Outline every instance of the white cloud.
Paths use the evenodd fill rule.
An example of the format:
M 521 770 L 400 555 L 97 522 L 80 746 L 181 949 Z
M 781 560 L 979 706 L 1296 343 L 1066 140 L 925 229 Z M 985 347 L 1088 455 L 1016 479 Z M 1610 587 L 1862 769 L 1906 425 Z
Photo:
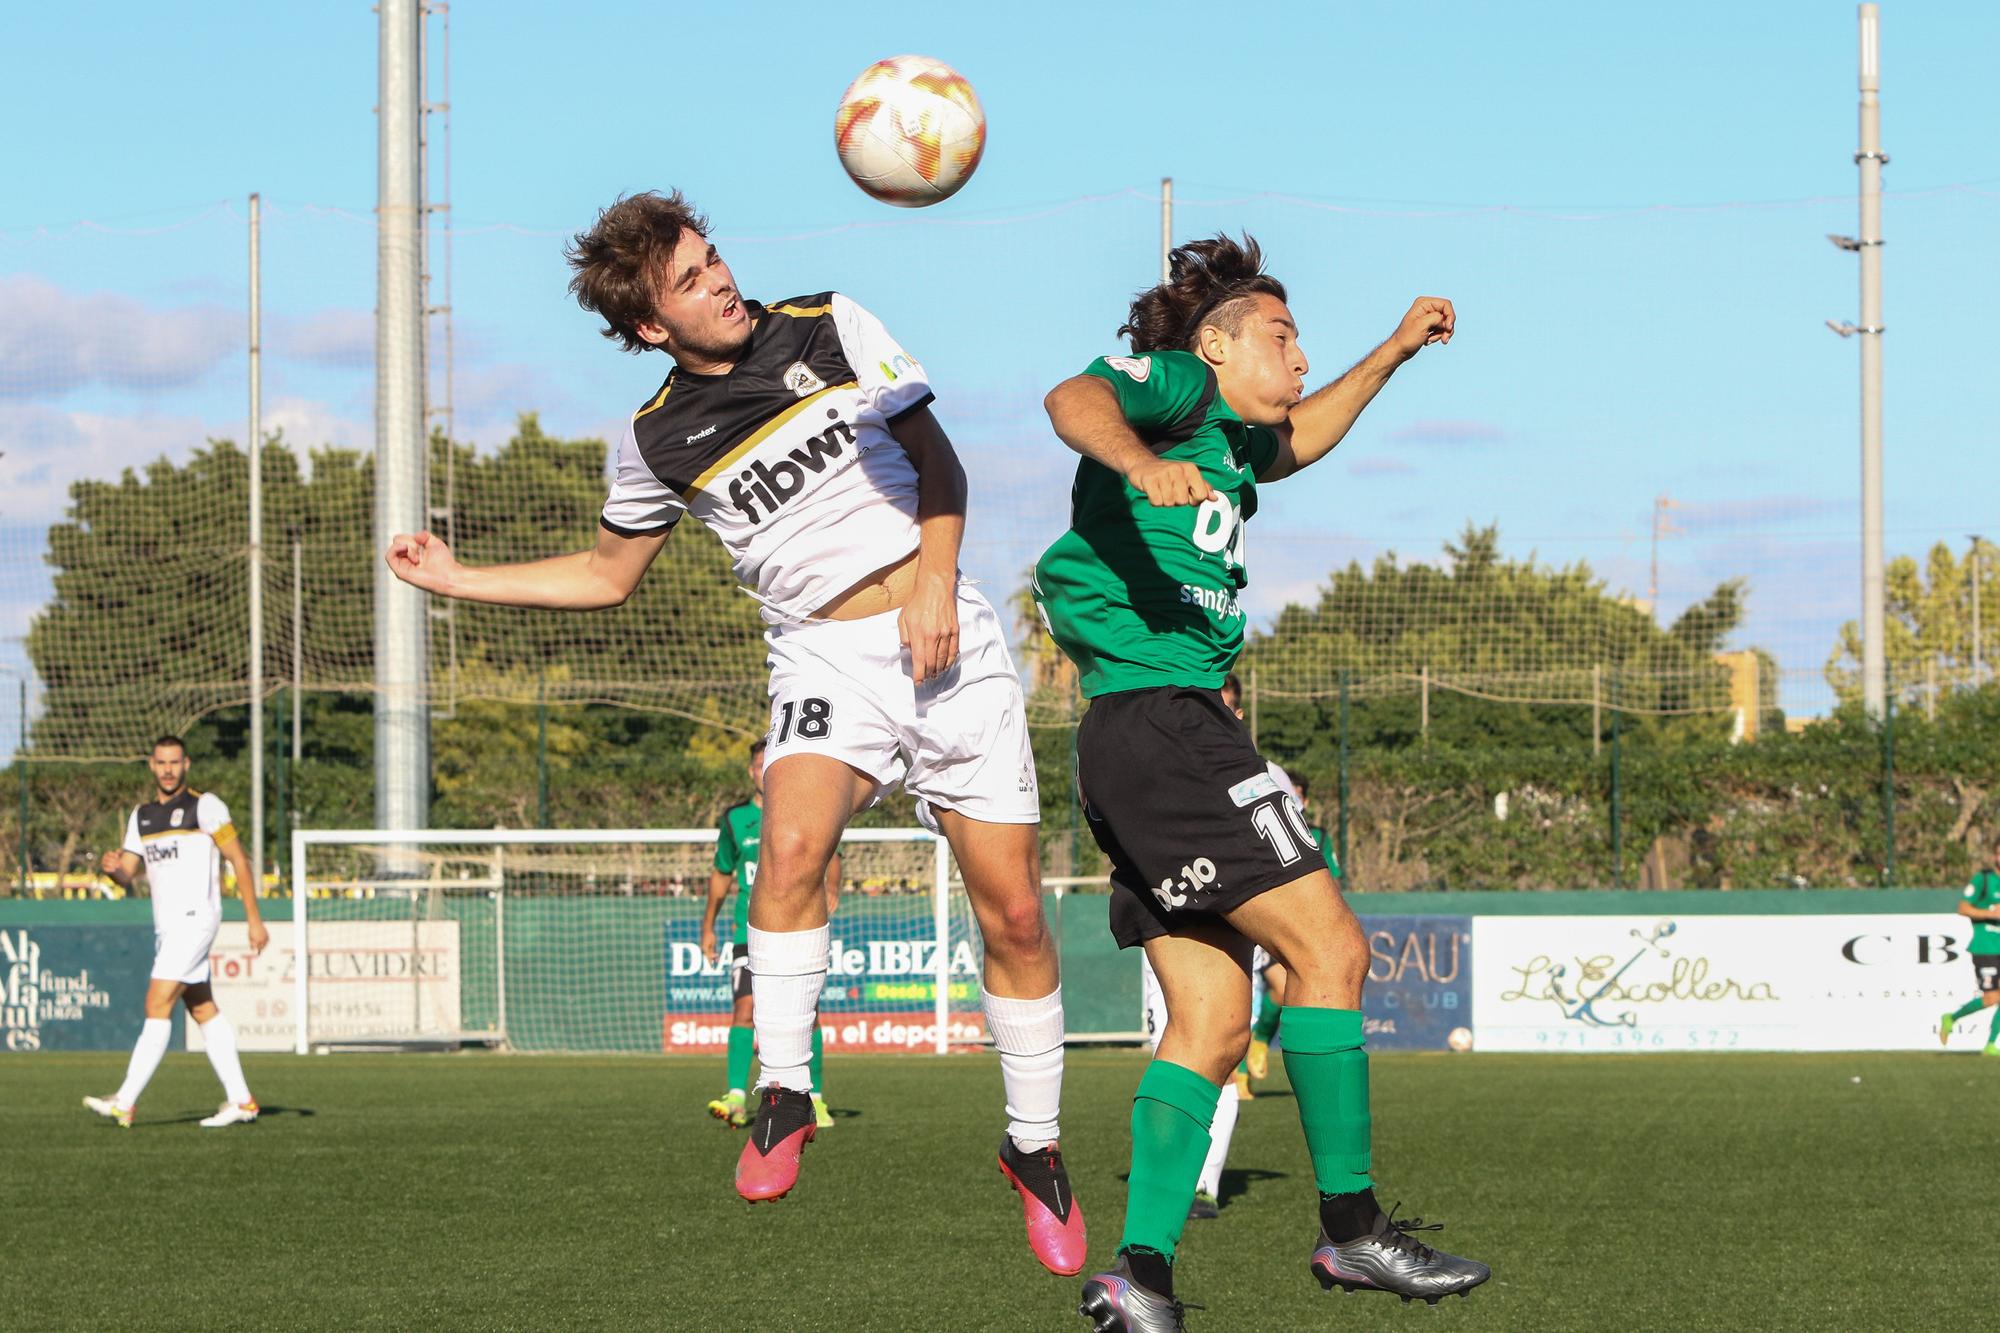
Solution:
M 1414 465 L 1393 457 L 1374 456 L 1357 459 L 1349 465 L 1347 471 L 1350 476 L 1360 479 L 1389 476 L 1401 476 L 1413 474 L 1417 471 Z
M 79 388 L 97 386 L 143 391 L 177 388 L 198 382 L 223 361 L 246 352 L 247 336 L 243 314 L 208 304 L 160 310 L 129 296 L 106 292 L 75 293 L 30 274 L 0 275 L 0 399 L 51 399 Z
M 1497 444 L 1507 439 L 1505 430 L 1496 423 L 1468 420 L 1420 420 L 1391 431 L 1386 438 L 1393 442 L 1407 444 L 1457 446 Z
M 370 310 L 328 309 L 306 316 L 272 316 L 268 347 L 274 355 L 299 362 L 339 369 L 373 370 L 375 351 L 375 316 Z
M 262 427 L 266 433 L 281 431 L 286 444 L 302 455 L 324 446 L 371 451 L 374 445 L 374 422 L 340 415 L 323 402 L 298 398 L 280 398 L 264 404 Z
M 37 405 L 0 403 L 0 524 L 29 523 L 46 525 L 57 521 L 67 507 L 70 483 L 83 479 L 116 480 L 127 467 L 139 468 L 163 456 L 182 458 L 213 435 L 241 433 L 213 427 L 192 414 L 123 417 L 81 412 L 65 412 Z

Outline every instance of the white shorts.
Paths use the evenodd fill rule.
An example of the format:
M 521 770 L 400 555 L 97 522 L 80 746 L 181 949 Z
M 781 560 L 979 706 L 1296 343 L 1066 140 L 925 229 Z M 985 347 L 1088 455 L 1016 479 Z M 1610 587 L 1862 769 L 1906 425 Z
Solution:
M 155 956 L 150 975 L 152 979 L 179 982 L 191 985 L 208 982 L 210 978 L 210 954 L 219 929 L 219 920 L 196 916 L 173 922 L 163 927 L 156 924 Z
M 815 621 L 775 626 L 768 633 L 772 719 L 766 750 L 767 766 L 793 754 L 818 754 L 838 759 L 874 779 L 876 801 L 899 780 L 918 799 L 918 818 L 930 824 L 930 808 L 951 810 L 982 822 L 1028 824 L 1039 821 L 1039 793 L 1021 689 L 998 616 L 984 597 L 962 583 L 956 596 L 960 631 L 958 660 L 944 674 L 917 686 L 898 634 L 898 611 L 851 621 Z

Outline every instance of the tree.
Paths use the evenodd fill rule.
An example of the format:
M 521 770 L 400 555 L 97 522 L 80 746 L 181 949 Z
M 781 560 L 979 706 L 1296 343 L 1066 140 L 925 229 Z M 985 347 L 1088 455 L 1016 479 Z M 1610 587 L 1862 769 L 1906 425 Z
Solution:
M 1991 679 L 2000 649 L 2000 561 L 1989 544 L 1960 558 L 1942 541 L 1933 546 L 1921 569 L 1914 557 L 1898 556 L 1885 568 L 1885 657 L 1889 689 L 1900 692 L 1923 689 L 1934 681 L 1942 688 L 1973 684 L 1972 584 L 1973 559 L 1979 559 L 1979 659 Z M 1842 703 L 1861 698 L 1862 635 L 1856 621 L 1843 623 L 1825 667 L 1826 678 Z

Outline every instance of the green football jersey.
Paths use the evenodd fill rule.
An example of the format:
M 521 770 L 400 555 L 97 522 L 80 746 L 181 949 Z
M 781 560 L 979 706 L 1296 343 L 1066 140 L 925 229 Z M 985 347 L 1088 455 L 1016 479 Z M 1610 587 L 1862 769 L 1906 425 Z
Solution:
M 1977 908 L 1986 909 L 2000 906 L 2000 875 L 1992 871 L 1980 871 L 1975 874 L 1963 892 L 1962 898 Z M 2000 955 L 2000 923 L 1984 920 L 1973 921 L 1973 931 L 1968 952 L 1973 954 Z
M 1193 353 L 1168 351 L 1098 358 L 1085 371 L 1110 383 L 1128 424 L 1161 457 L 1195 464 L 1216 494 L 1198 506 L 1158 507 L 1117 473 L 1090 459 L 1080 461 L 1072 491 L 1072 526 L 1045 551 L 1035 567 L 1034 592 L 1051 636 L 1079 669 L 1081 690 L 1087 697 L 1156 686 L 1219 687 L 1242 650 L 1246 622 L 1239 596 L 1245 586 L 1244 525 L 1257 509 L 1255 475 L 1271 466 L 1281 446 L 1274 430 L 1246 425 L 1219 395 L 1213 371 Z
M 1321 850 L 1326 867 L 1333 878 L 1338 879 L 1342 877 L 1342 871 L 1338 861 L 1333 839 L 1326 829 L 1320 826 L 1313 825 L 1308 827 L 1319 850 Z
M 746 801 L 726 811 L 720 824 L 713 867 L 717 872 L 735 875 L 737 890 L 732 907 L 734 944 L 748 945 L 748 893 L 754 881 L 758 862 L 761 827 L 761 807 Z

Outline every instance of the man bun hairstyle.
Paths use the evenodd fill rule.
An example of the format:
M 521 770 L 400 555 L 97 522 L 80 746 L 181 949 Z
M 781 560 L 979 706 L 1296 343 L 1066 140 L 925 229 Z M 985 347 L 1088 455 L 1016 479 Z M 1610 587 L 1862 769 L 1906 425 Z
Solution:
M 710 222 L 676 190 L 666 196 L 654 191 L 622 197 L 601 212 L 591 229 L 576 234 L 563 253 L 574 273 L 567 287 L 583 309 L 601 316 L 607 323 L 601 334 L 633 353 L 656 349 L 638 333 L 638 324 L 654 321 L 665 266 L 686 231 L 706 239 Z
M 1239 241 L 1223 234 L 1175 247 L 1169 254 L 1169 279 L 1135 297 L 1118 335 L 1129 338 L 1134 353 L 1171 350 L 1190 350 L 1201 328 L 1211 324 L 1234 336 L 1248 310 L 1247 299 L 1264 293 L 1286 302 L 1286 290 L 1279 280 L 1263 272 L 1263 257 L 1259 245 L 1246 232 Z

